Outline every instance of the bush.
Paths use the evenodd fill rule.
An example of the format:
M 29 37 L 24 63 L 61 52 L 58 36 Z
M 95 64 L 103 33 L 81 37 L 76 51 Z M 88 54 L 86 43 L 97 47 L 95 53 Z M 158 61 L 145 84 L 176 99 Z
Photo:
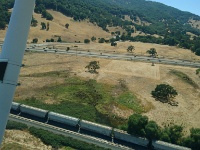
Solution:
M 46 38 L 46 42 L 51 42 L 51 40 L 47 39 Z
M 105 39 L 104 38 L 100 38 L 99 41 L 99 43 L 104 43 L 105 41 Z
M 96 37 L 93 36 L 91 39 L 92 41 L 96 41 Z
M 200 68 L 196 70 L 196 71 L 197 76 L 200 72 Z
M 38 42 L 38 38 L 34 38 L 32 41 L 32 43 L 37 43 Z
M 84 43 L 90 43 L 90 40 L 88 39 L 84 39 Z
M 117 46 L 117 43 L 113 42 L 112 41 L 111 46 Z
M 58 42 L 62 42 L 62 40 L 60 36 L 57 41 Z

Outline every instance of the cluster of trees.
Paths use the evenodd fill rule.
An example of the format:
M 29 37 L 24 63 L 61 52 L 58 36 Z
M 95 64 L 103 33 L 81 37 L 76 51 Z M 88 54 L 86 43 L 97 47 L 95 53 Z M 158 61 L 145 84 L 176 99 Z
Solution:
M 52 39 L 54 38 L 48 39 L 46 39 L 46 42 L 53 42 L 57 41 L 58 42 L 62 42 L 62 40 L 60 36 L 59 36 L 57 40 Z
M 96 24 L 101 27 L 105 30 L 107 30 L 106 26 L 120 26 L 124 28 L 128 32 L 133 32 L 133 28 L 127 27 L 130 25 L 137 25 L 130 21 L 123 20 L 125 15 L 129 15 L 131 19 L 136 21 L 137 16 L 143 21 L 147 21 L 152 24 L 149 26 L 136 26 L 137 30 L 143 31 L 143 32 L 151 34 L 165 34 L 166 27 L 173 31 L 186 29 L 194 33 L 200 33 L 199 31 L 194 29 L 190 26 L 182 25 L 185 23 L 191 18 L 196 19 L 200 19 L 199 16 L 184 12 L 178 10 L 171 7 L 168 7 L 162 4 L 158 3 L 151 2 L 147 2 L 144 0 L 139 1 L 137 0 L 129 0 L 126 2 L 118 0 L 114 2 L 110 2 L 105 0 L 87 0 L 83 1 L 79 0 L 71 0 L 67 1 L 63 0 L 56 0 L 52 1 L 48 0 L 37 0 L 36 3 L 38 7 L 43 6 L 48 9 L 53 9 L 59 11 L 68 16 L 72 17 L 76 20 L 81 21 L 79 20 L 89 19 L 91 22 Z M 152 11 L 145 11 L 150 10 Z
M 1 11 L 0 16 L 0 30 L 4 30 L 6 27 L 6 26 L 8 23 L 10 19 L 10 15 L 11 15 L 9 11 L 8 13 L 8 9 L 11 9 L 13 7 L 14 1 L 15 0 L 1 0 L 0 3 L 0 13 Z
M 48 20 L 53 20 L 53 16 L 49 13 L 47 12 L 45 6 L 43 4 L 39 4 L 38 6 L 37 4 L 34 10 L 35 13 L 38 13 L 42 15 L 42 17 L 47 19 Z
M 143 137 L 146 137 L 149 141 L 148 147 L 151 149 L 153 148 L 152 145 L 152 141 L 155 140 L 161 140 L 167 142 L 184 146 L 192 148 L 194 150 L 198 150 L 200 146 L 200 128 L 193 128 L 190 130 L 190 134 L 188 137 L 184 137 L 183 131 L 183 127 L 178 125 L 164 126 L 166 127 L 162 128 L 154 121 L 149 121 L 148 117 L 144 116 L 143 116 L 140 114 L 134 114 L 129 117 L 128 124 L 127 132 L 132 135 Z

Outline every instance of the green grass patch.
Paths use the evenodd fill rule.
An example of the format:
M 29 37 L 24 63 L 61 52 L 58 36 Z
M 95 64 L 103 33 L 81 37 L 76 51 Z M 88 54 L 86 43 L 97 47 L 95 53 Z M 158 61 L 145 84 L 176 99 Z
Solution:
M 70 73 L 70 71 L 68 70 L 65 70 L 61 71 L 53 71 L 42 73 L 35 73 L 27 75 L 20 75 L 20 77 L 65 77 L 63 78 L 68 77 L 69 77 Z
M 197 75 L 200 74 L 200 68 L 196 70 L 196 73 Z
M 57 84 L 57 83 L 50 85 L 44 87 L 40 89 L 37 89 L 38 97 L 42 98 L 38 99 L 34 97 L 30 98 L 26 98 L 25 100 L 18 100 L 18 102 L 28 105 L 64 114 L 98 123 L 105 124 L 110 126 L 117 127 L 124 123 L 125 119 L 117 117 L 116 115 L 111 113 L 113 111 L 107 106 L 111 106 L 114 104 L 122 110 L 132 109 L 135 112 L 139 113 L 144 112 L 142 107 L 139 101 L 136 96 L 132 93 L 126 90 L 121 90 L 117 96 L 113 96 L 113 91 L 119 90 L 119 86 L 113 86 L 101 83 L 96 82 L 96 80 L 87 80 L 76 77 L 69 77 L 61 84 Z M 54 103 L 50 104 L 44 102 L 49 99 L 53 99 Z
M 17 143 L 8 143 L 4 145 L 3 146 L 1 149 L 2 150 L 29 150 L 29 149 L 24 147 L 24 146 Z
M 32 98 L 28 98 L 25 100 L 19 101 L 17 102 L 21 103 L 35 107 L 43 109 L 52 111 L 63 114 L 73 116 L 78 118 L 85 119 L 91 121 L 96 122 L 97 112 L 94 106 L 86 105 L 79 103 L 68 101 L 63 101 L 57 104 L 46 104 L 40 100 L 38 100 L 33 97 Z
M 143 108 L 140 103 L 136 96 L 129 92 L 125 92 L 121 94 L 117 99 L 117 103 L 123 106 L 127 106 L 126 107 L 131 109 L 135 111 L 137 113 L 141 113 L 143 112 Z
M 199 87 L 189 76 L 184 73 L 180 71 L 174 70 L 172 70 L 169 72 L 175 75 L 185 82 L 189 84 L 195 88 L 199 88 Z

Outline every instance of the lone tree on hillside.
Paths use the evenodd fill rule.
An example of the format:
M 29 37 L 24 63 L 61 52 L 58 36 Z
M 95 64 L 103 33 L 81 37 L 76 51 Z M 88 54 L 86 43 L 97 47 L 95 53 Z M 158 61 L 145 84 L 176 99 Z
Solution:
M 91 39 L 91 41 L 96 41 L 96 37 L 93 36 Z
M 32 43 L 37 43 L 38 42 L 38 38 L 34 38 L 32 41 Z
M 155 48 L 150 48 L 150 50 L 148 50 L 145 52 L 151 55 L 151 57 L 156 57 L 157 53 Z
M 90 40 L 88 39 L 84 39 L 84 43 L 88 44 L 89 42 L 90 44 Z
M 69 27 L 69 23 L 66 23 L 65 26 L 68 30 Z
M 170 103 L 171 100 L 177 95 L 179 94 L 177 92 L 172 86 L 164 84 L 159 84 L 161 85 L 156 85 L 158 86 L 154 89 L 156 90 L 151 92 L 151 93 L 154 98 L 162 102 L 166 102 Z
M 47 26 L 46 31 L 49 31 L 49 25 L 50 27 L 49 22 L 47 22 Z
M 133 52 L 134 49 L 135 51 L 135 47 L 131 45 L 129 47 L 128 45 L 127 52 Z
M 95 70 L 100 69 L 99 62 L 97 61 L 92 61 L 84 68 L 87 68 L 90 73 L 99 73 Z
M 38 22 L 34 17 L 32 17 L 31 24 L 32 27 L 36 27 Z
M 62 42 L 61 36 L 60 38 L 59 36 L 57 42 Z
M 41 30 L 45 30 L 46 28 L 46 24 L 43 22 L 41 22 L 41 26 L 42 26 Z

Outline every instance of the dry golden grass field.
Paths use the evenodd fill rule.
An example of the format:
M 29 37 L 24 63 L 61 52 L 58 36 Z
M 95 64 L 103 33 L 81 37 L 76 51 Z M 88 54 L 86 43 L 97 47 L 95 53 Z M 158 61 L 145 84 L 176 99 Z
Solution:
M 145 113 L 149 118 L 156 121 L 160 125 L 168 124 L 169 123 L 182 124 L 185 128 L 187 130 L 192 127 L 200 127 L 200 90 L 192 86 L 176 76 L 170 73 L 170 70 L 175 70 L 180 71 L 186 74 L 200 87 L 200 79 L 195 73 L 195 68 L 184 67 L 165 65 L 157 64 L 153 66 L 149 63 L 114 60 L 92 58 L 86 57 L 82 57 L 58 54 L 36 53 L 26 53 L 24 58 L 24 62 L 27 66 L 21 69 L 21 76 L 19 79 L 21 86 L 18 87 L 16 92 L 15 99 L 21 99 L 33 96 L 37 98 L 41 98 L 41 95 L 37 95 L 38 89 L 42 89 L 42 87 L 49 85 L 53 83 L 62 83 L 64 80 L 64 78 L 59 78 L 52 80 L 52 77 L 23 77 L 23 75 L 30 75 L 30 76 L 34 73 L 41 73 L 53 71 L 58 71 L 69 70 L 75 76 L 88 79 L 88 78 L 95 79 L 99 82 L 114 85 L 118 83 L 119 79 L 124 79 L 130 91 L 134 93 L 141 101 L 145 108 L 150 111 Z M 178 91 L 178 95 L 175 100 L 179 103 L 178 107 L 156 101 L 151 96 L 151 91 L 155 89 L 156 85 L 160 84 L 162 83 L 169 84 L 174 87 Z M 99 74 L 91 74 L 86 71 L 85 67 L 91 60 L 98 60 L 100 63 L 101 69 L 99 70 Z M 120 112 L 117 113 L 118 116 L 127 118 L 131 113 L 131 112 L 124 113 L 123 110 L 118 109 Z M 53 103 L 53 97 L 46 100 Z

